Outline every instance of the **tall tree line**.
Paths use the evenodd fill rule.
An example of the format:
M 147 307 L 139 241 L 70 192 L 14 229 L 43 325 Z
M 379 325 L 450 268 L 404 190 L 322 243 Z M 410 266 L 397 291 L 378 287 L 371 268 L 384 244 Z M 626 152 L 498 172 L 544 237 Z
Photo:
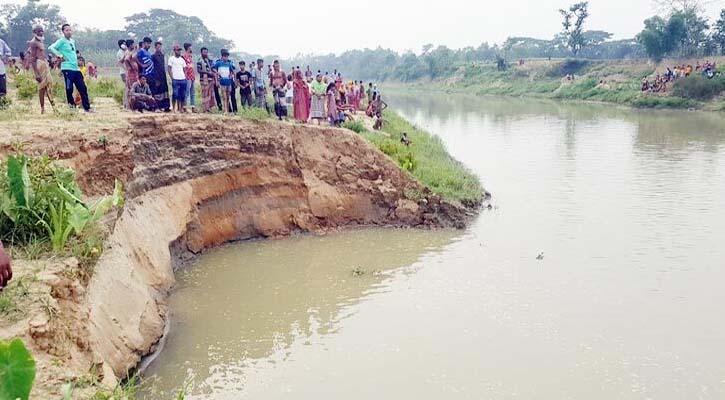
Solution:
M 703 7 L 709 0 L 655 0 L 662 8 L 662 16 L 655 16 L 644 21 L 645 28 L 636 38 L 612 41 L 612 34 L 606 31 L 585 29 L 588 16 L 588 2 L 579 2 L 559 11 L 563 19 L 561 32 L 551 39 L 541 39 L 526 37 L 511 37 L 501 44 L 490 44 L 485 42 L 478 46 L 453 49 L 443 46 L 426 45 L 418 52 L 409 51 L 402 53 L 382 48 L 345 51 L 340 54 L 314 55 L 301 55 L 281 60 L 285 65 L 305 67 L 309 65 L 324 72 L 342 71 L 346 77 L 370 80 L 393 80 L 408 81 L 428 78 L 433 79 L 449 75 L 465 64 L 488 63 L 529 58 L 552 58 L 577 57 L 591 59 L 631 59 L 649 57 L 657 60 L 667 56 L 692 56 L 725 53 L 725 10 L 711 26 L 703 14 Z M 81 52 L 99 54 L 99 66 L 113 66 L 117 40 L 124 38 L 142 39 L 145 35 L 168 44 L 190 42 L 198 50 L 202 46 L 208 47 L 213 55 L 223 48 L 235 50 L 231 40 L 217 36 L 198 17 L 182 15 L 170 10 L 152 9 L 125 17 L 126 25 L 120 30 L 80 29 L 74 35 Z M 5 4 L 0 7 L 0 36 L 6 40 L 16 54 L 23 51 L 33 25 L 38 23 L 45 26 L 49 42 L 59 36 L 59 28 L 66 20 L 57 6 L 42 4 L 40 0 L 26 0 L 26 4 Z M 261 55 L 240 52 L 233 52 L 235 59 L 251 61 Z M 265 59 L 280 58 L 272 55 L 265 55 Z

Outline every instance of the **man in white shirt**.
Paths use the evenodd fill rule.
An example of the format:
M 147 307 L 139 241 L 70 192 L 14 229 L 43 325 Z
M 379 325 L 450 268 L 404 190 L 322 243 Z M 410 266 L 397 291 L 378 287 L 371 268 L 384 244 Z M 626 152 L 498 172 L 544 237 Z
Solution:
M 7 93 L 7 89 L 6 70 L 5 63 L 8 63 L 9 58 L 12 54 L 10 47 L 6 44 L 7 43 L 0 38 L 0 97 L 4 97 Z
M 184 70 L 187 65 L 186 60 L 182 57 L 180 45 L 174 44 L 173 48 L 174 54 L 168 61 L 168 72 L 172 79 L 173 94 L 172 99 L 173 107 L 177 112 L 182 113 L 186 111 L 185 107 L 187 84 L 186 74 Z
M 120 39 L 118 42 L 119 51 L 118 49 L 116 56 L 118 61 L 119 71 L 120 77 L 124 84 L 124 88 L 126 85 L 126 71 L 124 67 L 124 63 L 123 60 L 125 55 L 126 47 L 126 40 Z M 123 97 L 123 102 L 124 108 L 128 108 L 127 90 L 124 90 Z

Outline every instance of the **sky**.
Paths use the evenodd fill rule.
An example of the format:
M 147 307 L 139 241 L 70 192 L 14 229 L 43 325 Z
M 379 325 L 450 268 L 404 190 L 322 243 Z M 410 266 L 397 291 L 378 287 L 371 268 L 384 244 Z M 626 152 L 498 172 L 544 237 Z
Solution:
M 428 43 L 456 48 L 479 45 L 483 42 L 502 43 L 508 36 L 530 36 L 540 38 L 552 38 L 561 28 L 561 18 L 557 10 L 572 4 L 575 0 L 445 0 L 441 1 L 401 0 L 307 1 L 280 0 L 259 2 L 251 2 L 246 0 L 223 2 L 212 1 L 208 3 L 188 0 L 132 0 L 112 1 L 50 0 L 46 2 L 60 6 L 63 14 L 74 25 L 102 29 L 123 29 L 125 16 L 155 8 L 171 9 L 182 14 L 199 16 L 216 35 L 233 40 L 236 46 L 235 50 L 255 54 L 274 54 L 286 57 L 302 54 L 338 54 L 346 50 L 383 47 L 402 52 L 408 50 L 420 52 L 422 46 Z M 590 15 L 586 29 L 611 31 L 616 39 L 633 37 L 643 29 L 643 20 L 654 14 L 654 7 L 651 0 L 590 0 Z M 725 8 L 725 0 L 715 0 L 708 8 L 708 14 L 713 17 L 718 14 L 717 10 Z

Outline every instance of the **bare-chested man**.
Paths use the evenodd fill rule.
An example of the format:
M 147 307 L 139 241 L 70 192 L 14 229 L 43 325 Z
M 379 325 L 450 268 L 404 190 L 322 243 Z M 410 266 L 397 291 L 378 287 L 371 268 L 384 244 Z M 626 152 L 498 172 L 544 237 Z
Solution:
M 38 83 L 39 93 L 39 100 L 41 109 L 41 113 L 45 113 L 45 98 L 47 97 L 52 107 L 54 108 L 54 103 L 52 91 L 52 81 L 50 69 L 47 58 L 44 41 L 44 30 L 42 26 L 36 25 L 32 30 L 34 37 L 28 43 L 27 61 L 33 70 Z

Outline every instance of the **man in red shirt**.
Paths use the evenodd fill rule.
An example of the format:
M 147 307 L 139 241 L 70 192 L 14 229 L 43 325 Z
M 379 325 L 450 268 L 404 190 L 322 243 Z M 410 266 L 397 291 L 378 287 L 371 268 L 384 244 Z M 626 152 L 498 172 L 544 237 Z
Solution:
M 184 72 L 186 76 L 187 82 L 187 94 L 186 103 L 191 106 L 192 112 L 196 112 L 195 103 L 195 74 L 193 58 L 192 43 L 184 43 L 184 53 L 182 56 L 186 63 L 186 67 L 184 68 Z

